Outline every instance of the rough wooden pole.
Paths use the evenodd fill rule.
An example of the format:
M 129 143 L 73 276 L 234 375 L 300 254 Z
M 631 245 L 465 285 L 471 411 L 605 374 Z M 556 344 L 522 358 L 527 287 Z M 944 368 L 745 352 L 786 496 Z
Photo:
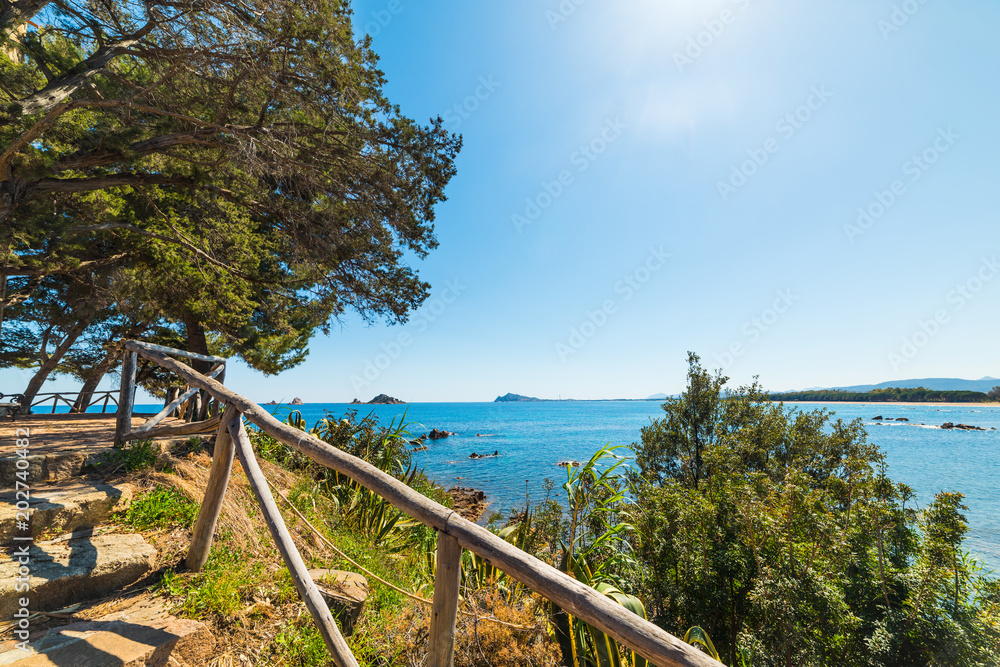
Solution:
M 271 535 L 289 570 L 300 596 L 309 610 L 336 664 L 340 667 L 359 667 L 357 662 L 342 636 L 331 613 L 308 571 L 284 523 L 283 519 L 270 491 L 267 482 L 260 469 L 241 418 L 239 416 L 228 423 L 229 432 L 235 444 L 236 451 L 263 514 Z
M 205 494 L 193 532 L 193 536 L 186 562 L 189 571 L 199 571 L 206 563 L 213 540 L 215 529 L 227 488 L 235 454 L 235 447 L 228 429 L 230 422 L 239 417 L 239 413 L 235 406 L 230 406 L 224 414 L 217 435 L 210 474 Z
M 118 406 L 114 447 L 121 447 L 125 442 L 124 437 L 131 429 L 131 425 L 134 401 L 136 371 L 137 365 L 137 355 L 134 351 L 126 350 L 123 355 L 123 360 L 119 401 Z
M 455 630 L 457 615 L 461 569 L 462 548 L 456 538 L 439 531 L 437 542 L 437 556 L 435 576 L 435 587 L 430 626 L 428 667 L 452 667 L 454 660 Z
M 145 422 L 131 434 L 134 436 L 140 436 L 151 430 L 187 401 L 202 390 L 196 387 L 192 387 L 185 393 L 178 395 L 180 388 L 170 388 L 168 393 L 167 402 L 162 410 L 157 414 Z M 224 365 L 219 364 L 213 370 L 208 377 L 215 377 L 224 373 Z M 202 419 L 203 422 L 207 417 Z

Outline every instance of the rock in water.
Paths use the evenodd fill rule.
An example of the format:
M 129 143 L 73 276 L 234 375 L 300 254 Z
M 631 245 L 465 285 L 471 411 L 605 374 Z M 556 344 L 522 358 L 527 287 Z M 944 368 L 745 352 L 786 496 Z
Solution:
M 481 517 L 487 506 L 486 497 L 484 492 L 476 489 L 468 489 L 457 487 L 453 487 L 447 491 L 448 495 L 452 498 L 452 509 L 459 513 L 462 517 L 470 521 L 476 521 Z

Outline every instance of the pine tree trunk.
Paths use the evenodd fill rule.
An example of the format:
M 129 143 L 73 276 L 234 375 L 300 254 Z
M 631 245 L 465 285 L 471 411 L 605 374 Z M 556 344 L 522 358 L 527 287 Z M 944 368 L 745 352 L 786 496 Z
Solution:
M 71 412 L 76 413 L 80 413 L 85 412 L 91 401 L 98 385 L 120 358 L 121 350 L 119 345 L 114 344 L 109 347 L 109 351 L 105 358 L 91 370 L 83 385 Z
M 189 315 L 185 320 L 185 325 L 187 336 L 187 347 L 189 352 L 204 355 L 209 355 L 205 330 L 201 323 L 194 317 Z M 211 362 L 196 360 L 186 360 L 198 373 L 207 374 L 210 370 L 212 365 Z
M 188 351 L 198 354 L 209 355 L 205 330 L 199 321 L 192 316 L 188 316 L 185 321 Z M 202 418 L 203 406 L 207 408 L 208 397 L 203 390 L 194 397 L 192 410 L 188 414 L 187 421 L 197 421 Z M 212 362 L 197 360 L 187 360 L 195 371 L 204 374 L 208 374 L 212 367 Z
M 27 387 L 23 393 L 25 400 L 25 405 L 30 405 L 46 380 L 51 373 L 56 368 L 63 357 L 86 329 L 92 318 L 92 314 L 79 321 L 71 328 L 51 355 L 44 357 L 42 365 L 29 382 Z

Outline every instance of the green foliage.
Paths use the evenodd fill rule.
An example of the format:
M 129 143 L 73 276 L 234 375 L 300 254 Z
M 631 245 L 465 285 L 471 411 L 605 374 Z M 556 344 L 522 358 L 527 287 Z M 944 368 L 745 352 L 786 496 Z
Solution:
M 199 505 L 185 497 L 181 492 L 172 487 L 158 487 L 134 500 L 124 514 L 124 521 L 138 530 L 162 529 L 176 527 L 189 528 L 193 526 L 199 511 Z
M 630 473 L 632 532 L 631 539 L 639 565 L 639 591 L 654 621 L 676 634 L 695 625 L 712 638 L 726 664 L 827 666 L 914 665 L 993 665 L 1000 627 L 987 599 L 997 586 L 961 548 L 966 529 L 961 493 L 942 493 L 922 511 L 914 505 L 910 488 L 890 481 L 882 452 L 868 442 L 862 423 L 834 420 L 828 411 L 799 412 L 771 402 L 756 384 L 726 392 L 724 377 L 707 375 L 696 355 L 689 356 L 688 391 L 664 404 L 665 417 L 644 429 L 636 446 L 638 469 Z
M 424 527 L 401 512 L 380 496 L 352 479 L 314 461 L 259 431 L 254 431 L 251 436 L 259 456 L 291 470 L 307 474 L 314 481 L 310 491 L 335 507 L 337 520 L 382 542 L 387 549 L 398 551 L 414 541 L 418 542 L 427 535 Z M 404 424 L 405 414 L 398 423 L 394 421 L 385 427 L 379 426 L 373 414 L 357 422 L 356 411 L 351 411 L 339 420 L 328 417 L 318 421 L 309 433 L 342 450 L 366 461 L 407 484 L 438 494 L 422 472 L 414 467 L 406 446 L 408 437 Z M 292 411 L 286 419 L 287 424 L 306 431 L 306 425 L 299 411 Z
M 121 447 L 110 450 L 102 455 L 103 463 L 106 467 L 108 475 L 118 472 L 128 473 L 154 466 L 159 456 L 159 451 L 151 440 L 134 440 L 125 444 Z
M 626 459 L 615 452 L 621 448 L 608 445 L 597 451 L 582 467 L 567 467 L 567 480 L 561 487 L 566 494 L 565 513 L 561 504 L 547 495 L 555 486 L 546 479 L 546 498 L 534 510 L 528 502 L 497 534 L 519 548 L 547 561 L 641 617 L 646 618 L 644 606 L 638 597 L 627 592 L 631 587 L 629 574 L 635 566 L 626 537 L 633 529 L 623 513 L 626 506 L 625 487 L 621 473 Z M 564 664 L 576 667 L 644 667 L 647 662 L 599 630 L 588 625 L 554 603 L 548 603 L 550 625 L 561 650 Z M 509 604 L 527 594 L 527 590 L 483 559 L 468 553 L 463 562 L 463 585 L 475 589 L 492 586 L 504 593 Z
M 176 599 L 179 612 L 190 618 L 203 618 L 211 615 L 223 620 L 231 618 L 237 611 L 242 610 L 256 588 L 260 586 L 265 567 L 262 561 L 249 558 L 230 546 L 225 539 L 218 541 L 211 549 L 208 560 L 200 573 L 184 575 L 171 571 L 165 573 L 156 590 L 160 594 Z
M 984 402 L 997 397 L 992 394 L 968 390 L 934 390 L 921 387 L 917 388 L 893 388 L 875 389 L 869 392 L 853 392 L 841 390 L 822 390 L 776 393 L 770 394 L 771 400 L 788 402 L 805 401 L 828 402 L 947 402 L 970 403 Z
M 717 660 L 721 659 L 709 635 L 701 627 L 694 626 L 685 633 L 683 640 L 687 643 L 701 648 L 713 658 Z
M 989 398 L 994 401 L 1000 401 L 1000 386 L 993 388 L 988 394 Z
M 323 639 L 311 618 L 302 618 L 284 627 L 275 638 L 281 656 L 287 663 L 301 667 L 321 667 L 330 664 L 330 654 Z

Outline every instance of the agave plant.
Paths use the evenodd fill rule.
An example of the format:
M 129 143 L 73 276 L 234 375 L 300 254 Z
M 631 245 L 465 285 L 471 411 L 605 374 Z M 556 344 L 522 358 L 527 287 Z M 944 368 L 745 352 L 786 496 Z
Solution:
M 567 469 L 567 482 L 563 485 L 569 505 L 569 523 L 567 539 L 561 546 L 561 569 L 641 617 L 646 618 L 644 606 L 638 598 L 621 591 L 618 573 L 632 565 L 624 535 L 633 529 L 629 522 L 619 520 L 616 515 L 624 494 L 618 470 L 627 460 L 614 452 L 620 448 L 607 445 L 592 456 L 584 466 Z M 565 664 L 575 667 L 645 667 L 646 661 L 599 630 L 578 619 L 552 603 L 551 619 L 555 635 L 560 644 Z
M 258 431 L 254 434 L 255 446 L 258 454 L 287 468 L 308 472 L 324 495 L 336 506 L 341 519 L 345 524 L 379 542 L 391 550 L 405 548 L 411 530 L 419 524 L 395 508 L 383 498 L 345 475 L 316 463 L 304 455 Z M 370 415 L 359 422 L 356 418 L 356 412 L 351 412 L 341 419 L 327 417 L 318 421 L 313 428 L 309 429 L 301 412 L 294 410 L 287 415 L 285 422 L 355 456 L 363 459 L 385 472 L 408 484 L 412 483 L 420 471 L 414 467 L 405 446 L 407 438 L 405 415 L 399 420 L 394 419 L 387 427 L 380 427 L 374 417 Z

